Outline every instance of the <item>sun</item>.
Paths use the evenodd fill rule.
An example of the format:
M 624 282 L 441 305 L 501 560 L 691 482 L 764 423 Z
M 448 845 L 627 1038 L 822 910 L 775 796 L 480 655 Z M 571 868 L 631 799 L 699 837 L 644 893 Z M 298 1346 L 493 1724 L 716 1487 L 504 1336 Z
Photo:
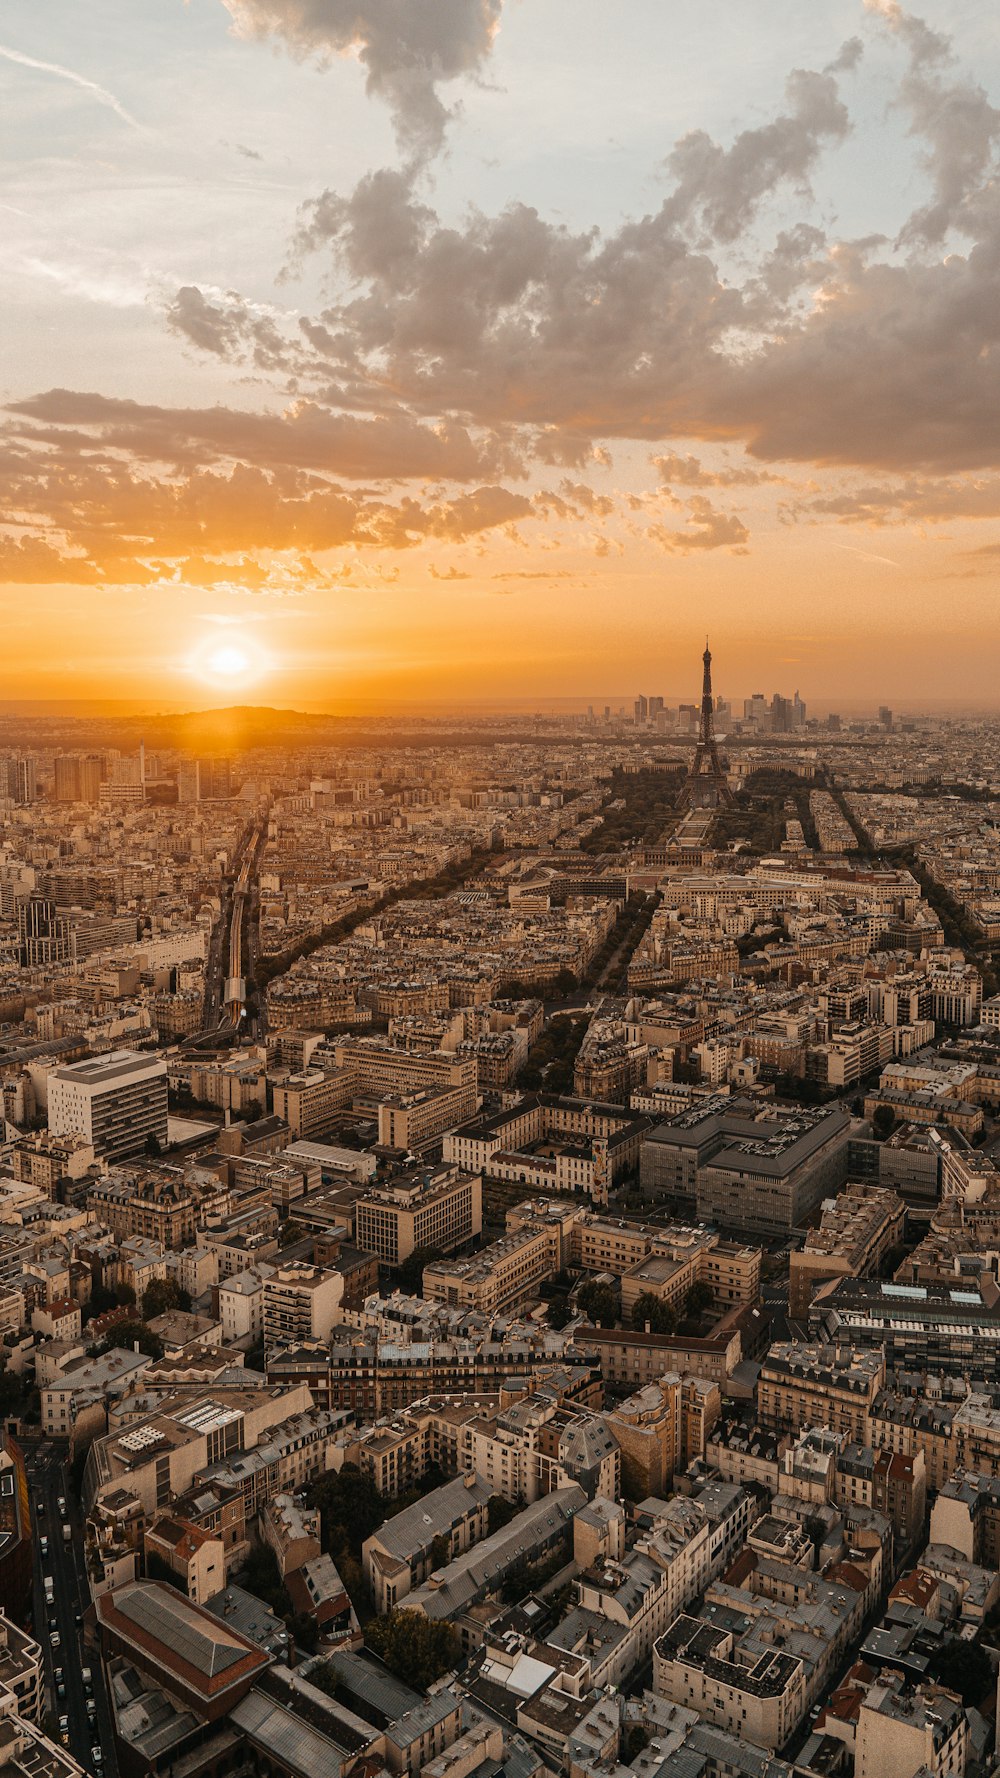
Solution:
M 251 673 L 252 665 L 249 654 L 238 644 L 228 644 L 216 648 L 209 654 L 206 663 L 208 670 L 222 679 L 239 680 L 246 678 Z
M 255 638 L 236 636 L 231 639 L 221 640 L 216 635 L 202 638 L 188 658 L 187 669 L 208 686 L 237 688 L 253 685 L 266 676 L 273 665 L 272 660 Z

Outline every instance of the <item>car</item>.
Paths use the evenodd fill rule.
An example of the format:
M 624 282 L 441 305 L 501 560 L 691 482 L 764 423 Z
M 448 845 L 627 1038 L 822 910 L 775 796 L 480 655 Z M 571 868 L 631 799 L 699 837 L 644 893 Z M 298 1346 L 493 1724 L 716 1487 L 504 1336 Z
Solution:
M 50 1646 L 53 1650 L 57 1650 L 61 1645 L 60 1633 L 56 1630 L 50 1634 Z
M 54 1668 L 54 1677 L 57 1684 L 63 1681 L 64 1677 L 64 1673 L 63 1668 L 58 1666 Z
M 60 1496 L 57 1502 L 58 1510 L 61 1518 L 65 1518 L 67 1515 L 67 1503 L 65 1497 Z
M 47 1621 L 47 1626 L 50 1633 L 56 1631 L 58 1628 L 58 1618 L 53 1614 L 49 1614 Z
M 46 1508 L 44 1499 L 39 1498 L 36 1507 L 36 1512 L 38 1516 L 45 1516 Z
M 59 1729 L 61 1736 L 65 1737 L 68 1733 L 68 1716 L 65 1712 L 59 1715 L 58 1722 Z
M 47 1536 L 43 1535 L 40 1538 L 40 1551 L 43 1557 L 48 1554 L 48 1540 Z
M 101 1746 L 96 1744 L 91 1749 L 91 1757 L 93 1764 L 97 1769 L 101 1769 L 103 1764 L 103 1754 Z
M 82 1626 L 82 1612 L 78 1606 L 74 1612 L 74 1622 L 77 1627 Z
M 89 1721 L 92 1723 L 96 1720 L 96 1706 L 95 1702 L 92 1698 L 87 1700 L 86 1705 L 86 1713 Z
M 60 1700 L 65 1699 L 66 1695 L 66 1688 L 65 1683 L 61 1682 L 56 1686 L 57 1695 Z

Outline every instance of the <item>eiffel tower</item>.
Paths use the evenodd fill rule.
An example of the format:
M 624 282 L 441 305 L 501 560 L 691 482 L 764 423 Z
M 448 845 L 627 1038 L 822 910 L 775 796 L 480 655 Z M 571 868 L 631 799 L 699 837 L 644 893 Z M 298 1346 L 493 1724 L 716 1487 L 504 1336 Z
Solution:
M 718 751 L 714 730 L 714 705 L 711 676 L 711 654 L 706 637 L 706 647 L 703 657 L 704 668 L 699 737 L 686 783 L 681 793 L 680 805 L 692 808 L 714 808 L 732 803 L 734 799 Z

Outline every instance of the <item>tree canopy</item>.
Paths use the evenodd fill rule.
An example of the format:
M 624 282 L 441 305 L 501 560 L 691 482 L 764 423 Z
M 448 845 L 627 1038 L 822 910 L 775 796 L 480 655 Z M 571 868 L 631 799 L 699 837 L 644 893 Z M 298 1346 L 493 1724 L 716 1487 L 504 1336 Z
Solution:
M 458 1662 L 461 1646 L 458 1633 L 449 1623 L 432 1621 L 418 1611 L 400 1608 L 370 1622 L 364 1631 L 367 1645 L 381 1657 L 390 1671 L 418 1690 L 425 1690 Z

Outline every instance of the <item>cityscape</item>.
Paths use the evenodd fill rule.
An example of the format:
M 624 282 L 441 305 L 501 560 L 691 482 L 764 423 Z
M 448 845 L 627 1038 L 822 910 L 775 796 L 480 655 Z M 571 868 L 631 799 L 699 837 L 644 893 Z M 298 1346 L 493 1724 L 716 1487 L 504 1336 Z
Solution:
M 880 0 L 608 6 L 607 0 L 91 0 L 11 1 L 2 31 L 5 334 L 0 544 L 0 1778 L 1000 1778 L 1000 501 L 997 368 L 1000 28 L 986 9 Z

